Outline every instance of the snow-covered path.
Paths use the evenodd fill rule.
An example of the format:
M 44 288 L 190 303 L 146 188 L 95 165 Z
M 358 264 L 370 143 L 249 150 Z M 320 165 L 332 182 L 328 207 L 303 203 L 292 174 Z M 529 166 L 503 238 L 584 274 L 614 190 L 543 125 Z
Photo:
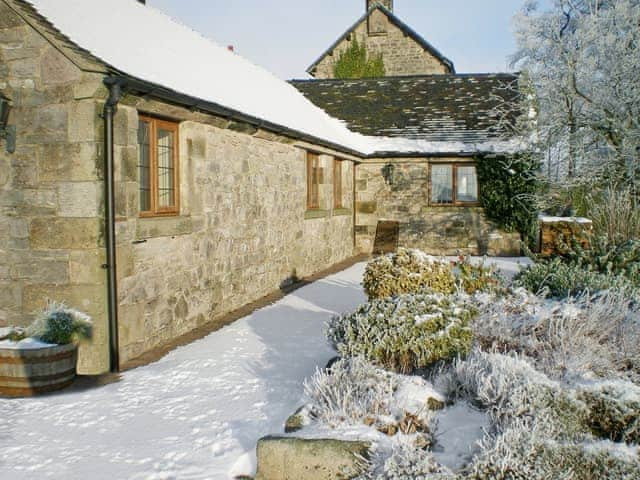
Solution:
M 73 391 L 35 399 L 0 400 L 0 478 L 16 480 L 46 479 L 91 480 L 229 479 L 236 475 L 254 473 L 256 439 L 262 436 L 282 431 L 284 420 L 301 404 L 303 379 L 312 374 L 317 366 L 324 366 L 334 353 L 324 339 L 323 324 L 332 314 L 350 311 L 365 300 L 360 283 L 365 264 L 358 265 L 299 289 L 276 303 L 198 341 L 174 351 L 157 363 L 124 373 L 119 382 L 86 391 Z

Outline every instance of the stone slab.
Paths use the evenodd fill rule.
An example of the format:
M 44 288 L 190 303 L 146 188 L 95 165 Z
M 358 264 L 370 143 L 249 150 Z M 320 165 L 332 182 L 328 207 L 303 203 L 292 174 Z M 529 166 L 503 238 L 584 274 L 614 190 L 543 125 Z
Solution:
M 304 439 L 288 437 L 279 437 L 269 436 L 259 440 L 257 448 L 258 469 L 256 480 L 322 480 L 353 479 L 367 471 L 366 460 L 370 453 L 371 445 L 367 442 L 342 441 L 333 439 Z

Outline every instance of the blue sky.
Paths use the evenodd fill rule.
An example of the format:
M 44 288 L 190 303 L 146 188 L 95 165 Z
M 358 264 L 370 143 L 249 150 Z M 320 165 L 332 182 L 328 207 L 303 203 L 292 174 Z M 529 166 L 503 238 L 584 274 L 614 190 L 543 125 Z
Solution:
M 223 45 L 233 45 L 238 53 L 271 71 L 283 79 L 307 78 L 306 68 L 364 13 L 366 0 L 147 0 L 147 4 L 163 11 Z M 510 21 L 524 0 L 395 0 L 395 13 L 455 63 L 458 73 L 507 71 L 508 66 L 507 58 L 515 49 Z

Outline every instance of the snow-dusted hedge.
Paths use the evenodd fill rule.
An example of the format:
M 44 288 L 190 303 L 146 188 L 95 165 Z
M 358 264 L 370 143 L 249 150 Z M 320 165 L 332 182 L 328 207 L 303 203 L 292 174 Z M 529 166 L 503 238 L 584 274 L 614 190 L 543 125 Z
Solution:
M 441 258 L 428 255 L 419 250 L 400 248 L 398 252 L 375 258 L 369 262 L 366 267 L 363 279 L 363 285 L 370 300 L 408 293 L 415 293 L 436 292 L 446 294 L 462 291 L 470 294 L 479 291 L 492 291 L 499 290 L 502 286 L 502 279 L 493 267 L 487 266 L 483 263 L 474 263 L 469 256 L 461 256 L 454 262 Z
M 397 253 L 381 256 L 372 260 L 367 264 L 363 279 L 363 285 L 366 293 L 370 299 L 384 298 L 405 293 L 415 293 L 427 290 L 443 293 L 453 293 L 455 289 L 455 279 L 451 263 L 443 259 L 430 256 L 419 250 L 400 248 Z
M 467 304 L 453 296 L 447 296 L 440 294 L 407 294 L 389 298 L 374 300 L 360 307 L 352 314 L 335 317 L 327 324 L 326 335 L 343 357 L 363 356 L 370 361 L 392 370 L 406 373 L 429 366 L 439 361 L 451 359 L 469 352 L 472 345 L 473 335 L 469 324 L 475 313 Z

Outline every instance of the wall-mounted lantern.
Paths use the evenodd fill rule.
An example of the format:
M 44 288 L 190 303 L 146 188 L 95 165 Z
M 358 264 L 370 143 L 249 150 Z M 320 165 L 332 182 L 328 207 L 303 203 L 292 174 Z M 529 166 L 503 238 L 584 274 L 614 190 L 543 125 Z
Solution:
M 7 125 L 10 112 L 12 107 L 10 99 L 5 96 L 0 92 L 0 139 L 4 139 L 6 143 L 6 151 L 9 153 L 14 153 L 16 146 L 16 127 Z
M 393 184 L 393 182 L 395 169 L 395 165 L 389 163 L 383 167 L 381 171 L 383 177 L 388 186 Z

